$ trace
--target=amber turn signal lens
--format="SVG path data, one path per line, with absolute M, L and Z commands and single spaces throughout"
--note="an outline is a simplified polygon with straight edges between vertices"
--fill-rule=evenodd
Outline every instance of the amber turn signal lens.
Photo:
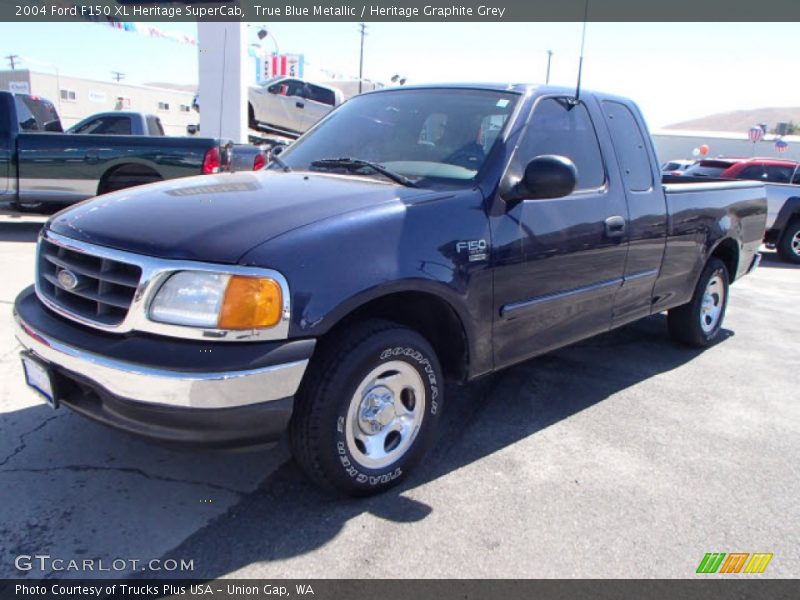
M 224 297 L 218 323 L 219 329 L 246 329 L 272 327 L 280 321 L 282 306 L 282 293 L 279 284 L 271 279 L 233 275 L 229 280 Z

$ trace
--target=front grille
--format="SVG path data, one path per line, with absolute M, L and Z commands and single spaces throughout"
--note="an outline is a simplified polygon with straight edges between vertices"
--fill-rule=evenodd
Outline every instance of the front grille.
M 126 317 L 141 276 L 141 268 L 135 265 L 96 256 L 65 247 L 43 238 L 40 242 L 38 252 L 38 291 L 47 300 L 69 314 L 107 326 L 118 326 Z M 60 271 L 68 271 L 75 279 L 64 273 L 62 279 L 77 281 L 75 286 L 66 286 L 59 278 Z

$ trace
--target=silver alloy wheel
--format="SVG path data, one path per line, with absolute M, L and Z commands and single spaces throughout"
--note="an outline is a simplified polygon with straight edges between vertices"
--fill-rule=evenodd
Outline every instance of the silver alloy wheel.
M 371 469 L 381 469 L 397 461 L 409 450 L 419 432 L 426 409 L 426 389 L 420 374 L 409 364 L 402 361 L 390 361 L 375 368 L 362 380 L 351 399 L 345 423 L 345 436 L 349 453 L 361 466 Z
M 791 241 L 790 246 L 791 250 L 796 256 L 800 256 L 800 230 L 795 232 L 795 233 Z
M 720 274 L 716 272 L 711 277 L 706 287 L 700 310 L 700 322 L 702 330 L 707 334 L 713 331 L 718 324 L 723 310 L 725 299 L 725 293 L 724 282 Z

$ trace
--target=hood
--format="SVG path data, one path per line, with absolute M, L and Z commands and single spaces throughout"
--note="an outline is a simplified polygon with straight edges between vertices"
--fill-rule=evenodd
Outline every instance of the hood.
M 389 185 L 371 179 L 312 173 L 288 173 L 264 171 L 255 173 L 241 173 L 191 177 L 132 188 L 97 197 L 55 215 L 47 225 L 53 232 L 90 243 L 162 258 L 234 263 L 251 248 L 294 229 L 340 214 L 392 202 L 400 202 L 431 194 L 425 191 Z

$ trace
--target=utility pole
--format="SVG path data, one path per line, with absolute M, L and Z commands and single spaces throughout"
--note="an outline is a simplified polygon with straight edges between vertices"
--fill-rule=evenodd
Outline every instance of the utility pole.
M 112 72 L 112 78 L 116 81 L 118 82 L 125 78 L 125 74 L 121 72 L 113 71 Z
M 366 26 L 363 22 L 359 24 L 360 34 L 360 49 L 359 72 L 359 93 L 362 92 L 363 70 L 364 41 L 366 34 Z
M 553 53 L 553 51 L 548 49 L 547 54 L 548 56 L 547 61 L 546 82 L 546 84 L 549 84 L 550 79 L 551 67 L 551 61 Z
M 15 70 L 16 62 L 15 64 L 15 59 L 21 58 L 18 56 L 20 55 L 12 54 L 4 57 L 9 61 L 9 62 L 11 69 L 11 70 Z

